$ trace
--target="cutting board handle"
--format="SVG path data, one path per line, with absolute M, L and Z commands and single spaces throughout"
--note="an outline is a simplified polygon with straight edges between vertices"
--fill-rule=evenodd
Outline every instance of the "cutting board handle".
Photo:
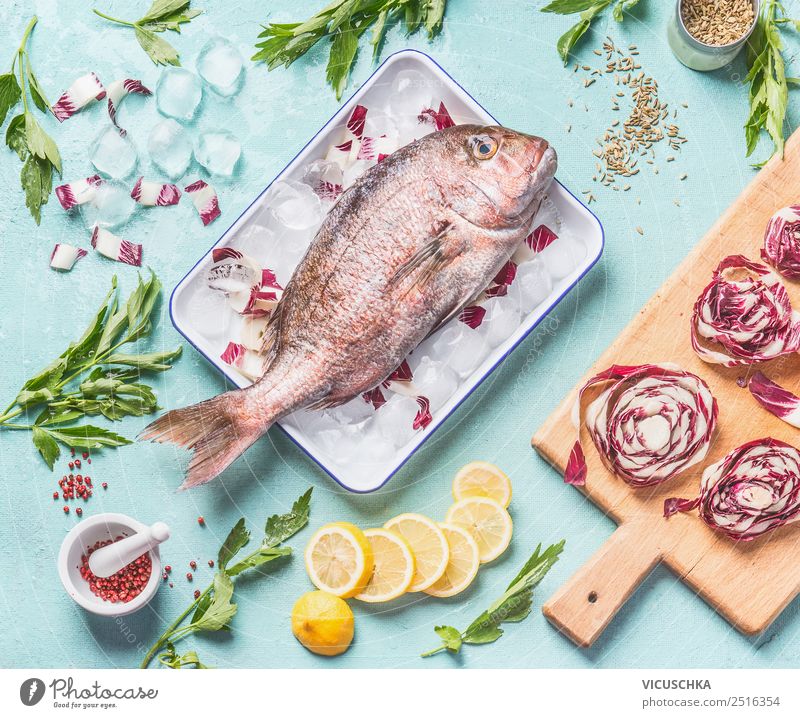
M 660 560 L 662 551 L 652 538 L 652 532 L 645 522 L 633 524 L 629 523 L 621 525 L 602 546 L 543 606 L 543 612 L 547 619 L 579 646 L 588 647 L 592 645 L 633 592 Z

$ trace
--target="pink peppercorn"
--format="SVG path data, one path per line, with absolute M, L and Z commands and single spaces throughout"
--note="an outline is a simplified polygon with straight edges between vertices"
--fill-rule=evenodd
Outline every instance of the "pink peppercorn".
M 193 560 L 192 559 L 189 563 L 191 569 L 196 570 L 197 566 L 197 562 Z
M 195 600 L 199 598 L 201 594 L 200 590 L 195 590 L 193 595 L 194 595 Z
M 209 559 L 211 560 L 208 560 L 208 565 L 209 567 L 213 568 L 215 564 L 213 559 Z
M 191 582 L 193 580 L 193 576 L 192 573 L 188 572 L 187 571 L 186 578 L 187 580 Z

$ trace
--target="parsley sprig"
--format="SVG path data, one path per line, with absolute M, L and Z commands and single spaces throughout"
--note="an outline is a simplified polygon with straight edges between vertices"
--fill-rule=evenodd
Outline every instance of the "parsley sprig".
M 274 515 L 267 519 L 262 540 L 256 549 L 236 562 L 232 563 L 240 551 L 249 543 L 251 535 L 242 517 L 234 526 L 220 548 L 213 581 L 161 635 L 146 654 L 139 668 L 146 669 L 161 648 L 166 648 L 166 652 L 158 657 L 162 664 L 172 668 L 191 666 L 198 668 L 207 668 L 199 659 L 195 650 L 179 656 L 173 646 L 176 642 L 194 633 L 208 631 L 230 630 L 229 625 L 237 611 L 237 604 L 233 602 L 234 585 L 232 578 L 240 574 L 260 567 L 267 563 L 291 554 L 291 547 L 281 545 L 306 526 L 309 519 L 312 488 L 295 501 L 290 511 L 282 515 Z M 191 613 L 191 619 L 184 623 Z
M 377 57 L 389 24 L 398 20 L 403 22 L 409 35 L 424 27 L 431 39 L 441 31 L 447 0 L 335 0 L 303 23 L 268 23 L 259 35 L 258 50 L 251 60 L 266 62 L 270 71 L 279 66 L 287 67 L 307 52 L 323 38 L 331 38 L 326 80 L 335 91 L 337 100 L 341 99 L 355 61 L 360 38 L 371 26 L 372 30 L 369 42 L 373 49 L 373 58 Z
M 784 134 L 784 124 L 788 103 L 789 84 L 800 84 L 798 78 L 786 78 L 781 29 L 787 26 L 800 31 L 800 20 L 789 18 L 783 5 L 779 0 L 768 0 L 762 7 L 755 29 L 747 44 L 747 53 L 748 74 L 745 81 L 749 83 L 750 114 L 745 125 L 745 133 L 748 158 L 755 150 L 762 132 L 766 132 L 773 144 L 772 155 L 779 154 L 782 158 L 785 141 Z M 765 160 L 755 166 L 759 167 L 765 164 Z
M 116 276 L 112 280 L 112 287 L 81 337 L 75 341 L 55 360 L 23 385 L 13 401 L 0 416 L 0 429 L 30 431 L 34 445 L 51 470 L 60 455 L 59 444 L 74 448 L 92 449 L 130 444 L 130 440 L 105 428 L 74 422 L 89 416 L 101 415 L 112 421 L 153 413 L 158 409 L 157 399 L 151 387 L 141 382 L 141 372 L 164 372 L 181 353 L 181 346 L 171 351 L 133 354 L 124 351 L 124 347 L 149 335 L 152 328 L 152 315 L 162 284 L 152 272 L 147 280 L 138 279 L 138 284 L 124 303 L 119 301 Z
M 594 19 L 611 5 L 614 19 L 618 22 L 622 22 L 624 18 L 624 12 L 629 11 L 638 4 L 640 0 L 552 0 L 549 4 L 542 8 L 542 12 L 554 13 L 564 15 L 579 13 L 579 21 L 563 34 L 557 42 L 557 50 L 565 65 L 566 64 L 571 50 L 591 26 Z
M 23 35 L 21 42 L 14 55 L 10 73 L 0 75 L 0 127 L 10 111 L 22 100 L 23 111 L 10 120 L 5 137 L 6 145 L 15 152 L 23 164 L 20 175 L 20 181 L 25 194 L 26 204 L 37 225 L 41 222 L 41 207 L 48 201 L 52 187 L 53 170 L 61 174 L 61 157 L 56 143 L 42 128 L 29 106 L 28 97 L 41 112 L 45 113 L 51 108 L 43 90 L 34 73 L 26 47 L 31 33 L 39 18 L 34 16 L 30 21 Z
M 156 34 L 169 30 L 177 33 L 181 33 L 181 25 L 188 23 L 195 17 L 201 14 L 202 10 L 190 9 L 190 0 L 153 0 L 152 5 L 144 16 L 135 21 L 128 21 L 112 17 L 96 9 L 92 9 L 96 15 L 115 23 L 133 28 L 137 41 L 156 65 L 180 65 L 178 51 L 168 42 Z
M 422 657 L 428 657 L 445 650 L 458 654 L 463 644 L 481 644 L 492 643 L 502 636 L 504 632 L 500 626 L 505 623 L 520 622 L 528 616 L 532 607 L 532 596 L 533 590 L 557 561 L 565 544 L 563 540 L 542 552 L 540 544 L 501 597 L 471 623 L 463 632 L 451 626 L 444 625 L 435 627 L 435 631 L 442 641 L 442 645 L 423 654 Z

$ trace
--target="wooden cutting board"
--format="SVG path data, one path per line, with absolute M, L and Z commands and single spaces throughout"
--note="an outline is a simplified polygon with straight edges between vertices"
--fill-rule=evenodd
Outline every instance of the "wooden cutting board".
M 663 562 L 741 632 L 752 634 L 762 633 L 800 591 L 800 524 L 786 526 L 751 542 L 737 544 L 706 526 L 695 512 L 673 516 L 667 521 L 662 517 L 663 499 L 672 496 L 692 498 L 698 495 L 701 469 L 750 439 L 771 436 L 800 447 L 800 432 L 763 410 L 735 380 L 747 375 L 747 367 L 727 369 L 704 363 L 691 351 L 690 320 L 693 304 L 711 278 L 712 272 L 724 255 L 742 254 L 758 261 L 765 226 L 776 209 L 800 201 L 800 129 L 788 141 L 783 162 L 773 157 L 591 369 L 584 380 L 613 364 L 674 362 L 705 379 L 719 403 L 719 432 L 704 463 L 656 488 L 633 489 L 605 469 L 584 426 L 580 434 L 589 469 L 584 493 L 619 526 L 597 553 L 544 604 L 543 612 L 550 621 L 580 646 L 591 646 L 641 582 L 659 562 Z M 576 434 L 569 416 L 579 387 L 574 389 L 531 440 L 536 450 L 562 473 Z M 763 365 L 766 375 L 800 395 L 800 357 L 794 356 Z M 794 307 L 800 309 L 800 282 L 785 282 Z M 586 394 L 583 407 L 603 389 Z

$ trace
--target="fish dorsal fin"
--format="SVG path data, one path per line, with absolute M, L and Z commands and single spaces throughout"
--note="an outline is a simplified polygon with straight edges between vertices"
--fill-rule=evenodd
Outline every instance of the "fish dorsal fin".
M 389 282 L 390 286 L 399 284 L 416 271 L 420 269 L 420 273 L 414 283 L 415 286 L 423 286 L 445 265 L 459 252 L 446 241 L 453 227 L 452 222 L 446 221 L 427 242 L 408 259 L 398 267 L 396 272 Z

